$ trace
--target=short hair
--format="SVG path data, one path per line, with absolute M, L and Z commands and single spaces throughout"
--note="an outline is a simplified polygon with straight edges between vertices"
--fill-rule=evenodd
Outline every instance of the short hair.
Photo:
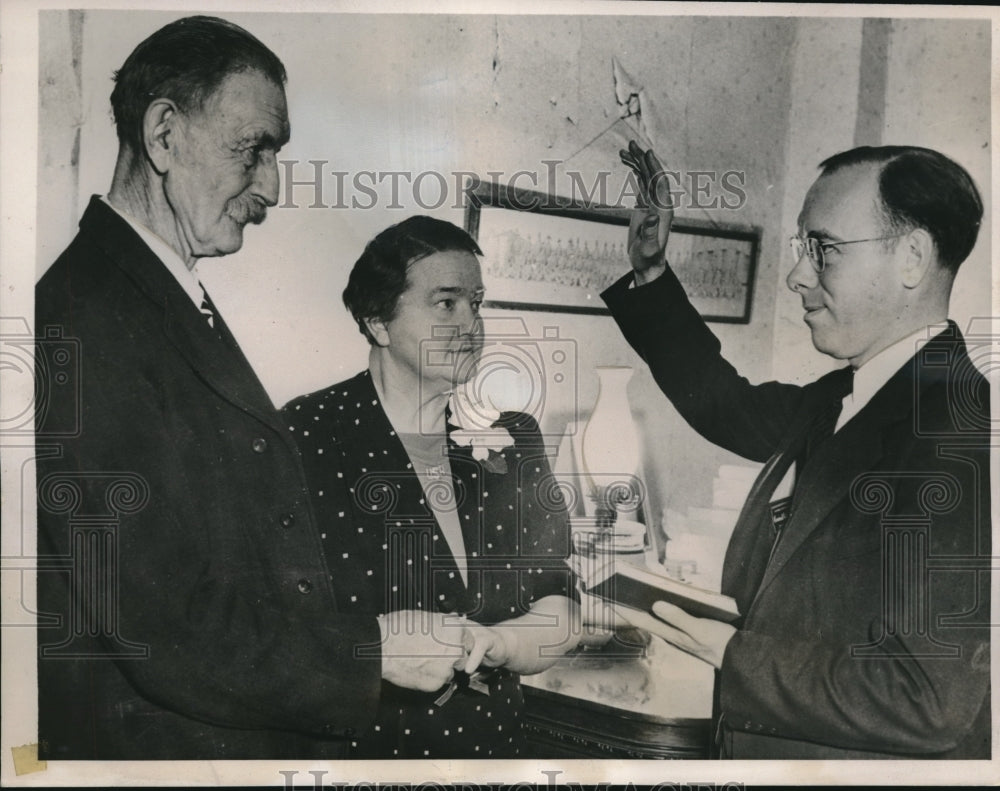
M 284 86 L 287 78 L 285 69 L 279 58 L 249 32 L 227 20 L 206 16 L 192 16 L 175 21 L 159 29 L 135 48 L 114 76 L 115 88 L 110 96 L 119 143 L 135 152 L 142 151 L 142 120 L 151 101 L 160 98 L 170 99 L 185 113 L 202 109 L 205 102 L 230 74 L 257 69 L 278 86 Z
M 395 316 L 399 299 L 408 287 L 407 274 L 410 266 L 417 261 L 438 252 L 457 251 L 482 255 L 482 251 L 470 234 L 452 223 L 417 214 L 385 229 L 370 241 L 353 267 L 343 294 L 343 302 L 357 323 L 361 332 L 373 344 L 375 340 L 364 322 L 370 319 L 391 321 Z
M 972 250 L 977 238 L 983 213 L 982 199 L 969 173 L 954 161 L 934 150 L 911 146 L 864 146 L 837 154 L 821 162 L 822 175 L 827 175 L 849 166 L 869 164 L 880 166 L 878 181 L 881 210 L 888 230 L 894 233 L 916 228 L 925 229 L 934 240 L 941 264 L 954 274 Z

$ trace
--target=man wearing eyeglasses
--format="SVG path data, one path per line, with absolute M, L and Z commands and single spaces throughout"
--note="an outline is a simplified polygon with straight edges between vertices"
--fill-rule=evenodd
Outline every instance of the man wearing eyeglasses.
M 796 262 L 786 282 L 800 297 L 816 349 L 848 364 L 805 386 L 748 383 L 720 354 L 720 345 L 690 303 L 664 257 L 672 215 L 662 167 L 654 154 L 633 144 L 621 154 L 644 188 L 628 232 L 632 271 L 602 295 L 630 343 L 646 361 L 661 388 L 685 419 L 708 440 L 764 465 L 736 524 L 725 559 L 722 590 L 736 599 L 743 618 L 734 626 L 695 617 L 663 602 L 654 605 L 655 617 L 629 614 L 629 619 L 717 667 L 715 732 L 719 755 L 734 758 L 990 758 L 989 649 L 989 395 L 986 382 L 970 361 L 961 332 L 947 317 L 954 274 L 975 245 L 983 210 L 977 189 L 964 169 L 936 151 L 911 147 L 858 148 L 828 158 L 806 196 L 793 245 Z

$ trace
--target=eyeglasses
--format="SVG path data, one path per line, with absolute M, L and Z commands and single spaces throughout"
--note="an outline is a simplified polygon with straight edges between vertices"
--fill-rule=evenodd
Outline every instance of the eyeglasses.
M 847 241 L 823 242 L 814 237 L 808 237 L 804 239 L 796 235 L 789 238 L 795 262 L 799 262 L 804 254 L 808 255 L 810 263 L 816 273 L 822 273 L 826 265 L 825 255 L 828 249 L 835 249 L 843 245 L 856 244 L 866 242 L 884 241 L 892 239 L 900 238 L 903 234 L 889 236 Z

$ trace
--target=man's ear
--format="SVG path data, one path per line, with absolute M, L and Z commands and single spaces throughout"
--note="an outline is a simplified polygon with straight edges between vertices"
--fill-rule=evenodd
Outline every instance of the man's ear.
M 365 325 L 376 345 L 384 348 L 390 346 L 390 339 L 386 324 L 383 320 L 375 318 L 364 319 Z
M 177 133 L 176 127 L 179 115 L 176 105 L 170 99 L 157 99 L 148 106 L 143 117 L 142 133 L 145 153 L 157 172 L 162 175 L 169 170 Z
M 928 274 L 936 259 L 936 246 L 933 238 L 928 231 L 922 228 L 915 228 L 899 239 L 899 243 L 904 247 L 899 251 L 902 255 L 902 283 L 907 288 L 916 288 Z

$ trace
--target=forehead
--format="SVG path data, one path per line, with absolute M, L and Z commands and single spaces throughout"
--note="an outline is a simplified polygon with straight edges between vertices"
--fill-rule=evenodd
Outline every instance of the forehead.
M 827 231 L 832 235 L 847 239 L 849 234 L 878 230 L 881 226 L 881 216 L 878 181 L 879 167 L 865 164 L 846 167 L 827 175 L 820 176 L 808 191 L 798 219 L 800 230 L 806 233 L 812 232 Z
M 205 103 L 204 114 L 220 127 L 225 135 L 263 135 L 270 137 L 280 146 L 287 141 L 290 131 L 284 89 L 259 71 L 247 70 L 227 75 Z
M 417 260 L 410 264 L 407 271 L 407 292 L 426 292 L 441 288 L 459 288 L 472 291 L 483 288 L 479 261 L 475 255 L 467 251 L 448 250 L 433 253 Z

